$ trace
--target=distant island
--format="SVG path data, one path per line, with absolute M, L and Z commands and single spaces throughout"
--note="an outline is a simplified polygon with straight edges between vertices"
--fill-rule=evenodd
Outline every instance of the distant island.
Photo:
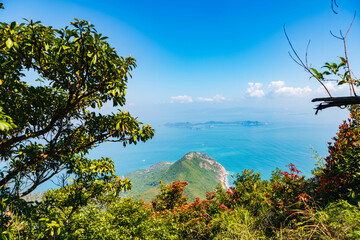
M 167 127 L 186 128 L 209 128 L 217 126 L 231 125 L 250 126 L 262 126 L 270 124 L 266 122 L 254 121 L 234 121 L 230 122 L 222 121 L 209 121 L 207 122 L 200 123 L 184 122 L 166 123 L 165 126 Z
M 189 184 L 185 189 L 184 195 L 188 194 L 189 201 L 193 201 L 197 196 L 205 200 L 205 191 L 213 191 L 219 183 L 224 188 L 228 188 L 227 177 L 227 173 L 224 167 L 219 163 L 204 153 L 194 152 L 190 152 L 185 155 L 179 160 L 174 163 L 163 161 L 153 165 L 146 169 L 130 172 L 124 175 L 132 181 L 133 186 L 131 193 L 136 199 L 144 199 L 147 203 L 154 198 L 156 194 L 158 194 L 161 186 L 160 181 L 166 184 L 179 180 L 188 182 Z

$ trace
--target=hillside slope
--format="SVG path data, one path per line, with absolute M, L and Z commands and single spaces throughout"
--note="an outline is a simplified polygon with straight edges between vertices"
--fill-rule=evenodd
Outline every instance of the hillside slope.
M 185 189 L 184 194 L 189 194 L 189 200 L 191 201 L 198 197 L 205 200 L 205 191 L 213 191 L 219 182 L 225 189 L 227 182 L 226 171 L 224 167 L 206 154 L 195 152 L 190 152 L 174 163 L 165 162 L 161 162 L 151 166 L 148 169 L 135 171 L 128 173 L 124 176 L 131 180 L 133 184 L 133 188 L 131 192 L 136 198 L 143 199 L 147 202 L 151 201 L 159 191 L 160 187 L 160 179 L 165 183 L 170 183 L 177 180 L 186 181 L 190 184 Z

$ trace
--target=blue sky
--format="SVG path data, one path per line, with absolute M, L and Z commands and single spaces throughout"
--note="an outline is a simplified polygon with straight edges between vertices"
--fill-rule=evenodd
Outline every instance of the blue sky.
M 44 0 L 18 1 L 4 1 L 5 10 L 0 12 L 0 21 L 16 21 L 21 22 L 23 18 L 38 20 L 58 28 L 66 26 L 75 18 L 90 20 L 101 33 L 109 37 L 109 41 L 116 49 L 119 55 L 127 56 L 131 54 L 137 61 L 138 66 L 134 71 L 128 86 L 127 108 L 145 122 L 225 120 L 248 120 L 338 122 L 346 117 L 346 112 L 338 109 L 326 110 L 318 116 L 313 115 L 314 104 L 309 101 L 314 97 L 327 96 L 319 84 L 290 59 L 287 53 L 290 49 L 283 32 L 284 23 L 298 53 L 304 55 L 307 42 L 310 38 L 309 60 L 314 67 L 321 67 L 325 61 L 337 61 L 337 56 L 343 56 L 342 43 L 331 36 L 329 30 L 336 32 L 347 29 L 355 12 L 360 10 L 360 2 L 355 0 L 338 0 L 338 16 L 331 11 L 330 0 L 266 1 L 190 1 L 186 0 L 178 1 L 140 1 Z M 360 64 L 359 57 L 360 49 L 358 45 L 360 24 L 358 16 L 348 38 L 349 56 L 355 72 Z M 347 90 L 330 86 L 335 96 L 347 94 Z

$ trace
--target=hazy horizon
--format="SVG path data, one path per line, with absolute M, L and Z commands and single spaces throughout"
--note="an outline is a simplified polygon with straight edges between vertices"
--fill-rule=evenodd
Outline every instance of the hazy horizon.
M 133 77 L 128 83 L 126 108 L 141 121 L 154 124 L 168 121 L 221 120 L 245 120 L 296 121 L 298 115 L 299 121 L 329 122 L 336 123 L 348 115 L 342 110 L 325 110 L 315 117 L 311 98 L 327 96 L 325 90 L 299 66 L 291 60 L 288 54 L 290 48 L 283 31 L 284 23 L 295 48 L 302 57 L 305 53 L 307 42 L 311 39 L 309 51 L 309 63 L 318 69 L 327 61 L 338 61 L 338 56 L 343 56 L 342 42 L 329 34 L 330 30 L 336 33 L 347 29 L 353 17 L 355 10 L 359 10 L 360 2 L 348 0 L 340 0 L 337 16 L 331 10 L 330 1 L 296 1 L 257 2 L 225 1 L 221 3 L 214 1 L 130 1 L 56 0 L 38 0 L 30 1 L 20 0 L 4 2 L 5 9 L 0 14 L 0 21 L 17 21 L 22 22 L 24 18 L 42 21 L 46 25 L 50 25 L 59 28 L 69 25 L 74 18 L 89 20 L 101 34 L 109 37 L 108 41 L 117 51 L 120 56 L 133 56 L 137 61 L 137 67 L 132 72 Z M 358 72 L 360 48 L 357 42 L 359 38 L 359 19 L 357 16 L 348 38 L 349 57 L 354 73 Z M 337 88 L 331 81 L 328 85 L 334 96 L 348 95 L 348 87 Z M 117 111 L 111 107 L 106 106 L 104 111 Z

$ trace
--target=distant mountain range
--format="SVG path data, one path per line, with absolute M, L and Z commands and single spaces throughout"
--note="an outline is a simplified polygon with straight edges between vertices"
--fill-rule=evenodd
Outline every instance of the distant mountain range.
M 227 188 L 227 174 L 225 168 L 216 161 L 204 153 L 190 152 L 174 163 L 163 161 L 153 165 L 146 169 L 130 172 L 124 175 L 132 181 L 133 188 L 129 194 L 138 199 L 143 199 L 147 202 L 149 202 L 158 194 L 161 187 L 160 180 L 164 183 L 170 183 L 177 180 L 186 181 L 190 184 L 185 188 L 184 195 L 188 194 L 189 201 L 193 201 L 196 197 L 200 197 L 201 199 L 205 199 L 205 192 L 214 190 L 216 186 L 220 183 L 222 187 Z
M 164 125 L 168 127 L 187 128 L 196 128 L 213 127 L 221 125 L 232 125 L 251 126 L 261 126 L 270 124 L 266 122 L 254 121 L 235 121 L 231 122 L 217 121 L 209 121 L 207 122 L 202 123 L 182 122 L 171 123 L 167 123 Z

